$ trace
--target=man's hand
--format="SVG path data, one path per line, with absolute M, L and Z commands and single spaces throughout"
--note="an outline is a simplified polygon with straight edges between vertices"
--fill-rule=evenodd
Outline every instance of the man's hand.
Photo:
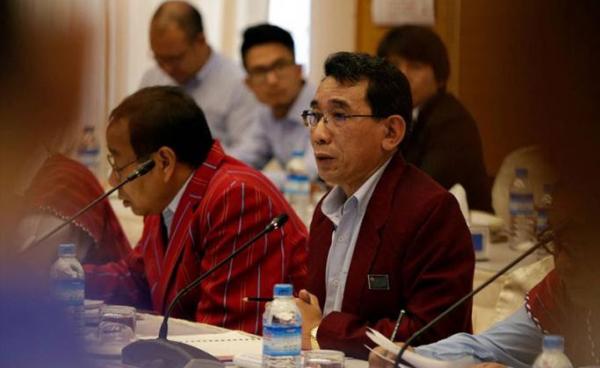
M 375 353 L 379 353 L 381 355 L 394 361 L 396 357 L 396 355 L 383 348 L 379 346 L 374 349 L 375 352 L 371 352 L 368 359 L 369 363 L 369 367 L 374 368 L 391 368 L 395 365 L 382 358 Z
M 322 319 L 322 312 L 319 303 L 318 298 L 304 289 L 301 289 L 296 299 L 296 303 L 301 313 L 303 322 L 302 325 L 302 348 L 306 350 L 311 350 L 311 330 L 315 327 L 319 325 Z
M 396 355 L 392 353 L 381 347 L 376 347 L 373 352 L 370 353 L 368 359 L 370 368 L 393 368 L 394 364 L 382 358 L 381 356 L 388 358 L 394 362 L 396 358 Z M 498 363 L 482 363 L 470 366 L 472 368 L 506 368 L 506 366 Z M 402 347 L 403 343 L 396 343 L 398 345 Z M 407 350 L 414 350 L 410 346 Z

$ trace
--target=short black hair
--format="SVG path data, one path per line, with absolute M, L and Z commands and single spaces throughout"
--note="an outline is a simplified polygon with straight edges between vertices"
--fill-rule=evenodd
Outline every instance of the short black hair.
M 243 41 L 241 47 L 242 61 L 243 59 L 244 66 L 247 66 L 245 61 L 248 50 L 254 46 L 270 43 L 277 43 L 282 45 L 290 51 L 295 62 L 294 42 L 290 33 L 284 29 L 274 25 L 265 23 L 253 26 L 246 29 L 243 34 Z
M 392 56 L 399 56 L 408 60 L 421 62 L 431 66 L 436 80 L 444 89 L 450 73 L 450 68 L 447 50 L 444 44 L 440 38 L 432 29 L 423 26 L 409 25 L 405 25 L 390 30 L 383 38 L 378 46 L 377 55 L 381 57 L 388 58 Z
M 168 1 L 161 4 L 155 12 L 152 18 L 152 23 L 158 20 L 162 20 L 176 23 L 180 29 L 184 31 L 188 40 L 193 41 L 197 36 L 197 35 L 204 32 L 202 16 L 197 8 L 190 4 L 184 1 Z
M 404 75 L 394 65 L 382 58 L 373 56 L 363 53 L 339 52 L 329 56 L 325 63 L 325 77 L 331 77 L 340 83 L 353 85 L 363 80 L 367 81 L 366 99 L 371 108 L 373 115 L 383 118 L 393 115 L 400 115 L 406 123 L 406 132 L 409 133 L 412 129 L 412 100 L 409 83 Z
M 155 86 L 142 89 L 129 96 L 110 113 L 110 122 L 122 119 L 127 120 L 129 125 L 130 143 L 137 157 L 141 159 L 145 158 L 163 146 L 173 149 L 179 162 L 185 163 L 195 168 L 202 164 L 210 151 L 213 141 L 204 113 L 194 100 L 182 91 L 179 87 L 167 86 Z

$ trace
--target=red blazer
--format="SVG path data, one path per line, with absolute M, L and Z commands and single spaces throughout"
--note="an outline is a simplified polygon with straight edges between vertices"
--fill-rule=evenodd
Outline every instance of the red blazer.
M 362 222 L 346 282 L 341 312 L 333 312 L 324 317 L 318 329 L 317 338 L 321 348 L 343 350 L 349 355 L 365 359 L 369 352 L 362 344 L 374 345 L 364 334 L 368 326 L 374 328 L 389 337 L 401 309 L 407 310 L 395 339 L 401 342 L 473 288 L 474 254 L 469 230 L 453 196 L 415 167 L 406 163 L 398 153 L 389 163 L 375 189 Z M 322 308 L 325 301 L 325 273 L 333 226 L 332 222 L 323 214 L 319 204 L 310 227 L 307 289 L 318 297 Z M 471 303 L 466 303 L 440 322 L 417 343 L 421 344 L 433 342 L 456 333 L 471 331 Z M 389 278 L 379 288 L 369 287 L 368 278 L 371 274 L 379 281 Z M 390 290 L 381 290 L 385 284 Z
M 133 304 L 139 307 L 150 307 L 162 315 L 176 293 L 263 229 L 278 214 L 287 213 L 290 218 L 284 227 L 262 238 L 203 282 L 182 300 L 174 310 L 173 316 L 254 333 L 261 333 L 264 304 L 242 302 L 244 296 L 271 296 L 274 283 L 291 282 L 297 290 L 304 286 L 306 271 L 306 228 L 276 188 L 259 172 L 224 154 L 219 143 L 215 142 L 205 162 L 196 170 L 183 195 L 172 220 L 169 243 L 164 243 L 160 215 L 150 215 L 145 218 L 143 235 L 138 245 L 129 257 L 121 262 L 98 266 L 85 266 L 88 297 L 105 299 L 110 303 Z

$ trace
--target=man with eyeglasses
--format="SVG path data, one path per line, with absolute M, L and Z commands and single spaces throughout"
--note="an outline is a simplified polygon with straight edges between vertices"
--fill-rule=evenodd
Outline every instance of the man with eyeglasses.
M 205 37 L 202 18 L 198 10 L 185 1 L 167 1 L 160 5 L 153 16 L 150 27 L 150 44 L 157 66 L 147 71 L 143 76 L 140 88 L 157 85 L 178 85 L 190 95 L 203 110 L 212 133 L 221 143 L 227 152 L 240 144 L 247 130 L 256 122 L 258 103 L 252 94 L 244 85 L 242 71 L 238 66 L 215 51 L 208 44 Z
M 156 166 L 148 173 L 119 189 L 119 197 L 134 213 L 145 217 L 143 234 L 136 248 L 122 261 L 99 266 L 85 265 L 88 297 L 102 299 L 108 303 L 133 305 L 162 314 L 178 292 L 262 230 L 278 214 L 287 213 L 290 219 L 284 228 L 271 232 L 203 282 L 176 306 L 173 316 L 253 333 L 261 333 L 263 305 L 249 306 L 242 301 L 244 296 L 266 296 L 275 283 L 290 282 L 297 288 L 303 287 L 306 270 L 306 228 L 276 188 L 260 173 L 225 154 L 219 142 L 213 139 L 201 109 L 177 87 L 147 87 L 128 97 L 111 113 L 106 135 L 112 170 L 109 183 L 115 187 L 141 163 L 151 158 Z
M 258 100 L 265 105 L 260 109 L 258 123 L 249 130 L 244 142 L 239 148 L 232 151 L 232 155 L 260 170 L 273 158 L 284 168 L 295 150 L 304 152 L 305 167 L 311 177 L 316 177 L 316 165 L 310 144 L 309 135 L 302 122 L 301 113 L 309 104 L 317 88 L 303 78 L 301 66 L 295 63 L 294 42 L 289 32 L 279 27 L 268 24 L 261 24 L 245 29 L 241 51 L 242 57 L 247 74 L 246 83 Z M 285 174 L 281 172 L 268 172 L 266 173 L 279 187 L 283 186 Z
M 362 54 L 340 52 L 330 56 L 325 63 L 325 74 L 307 111 L 302 115 L 309 129 L 320 178 L 334 186 L 317 207 L 310 227 L 307 289 L 300 291 L 297 303 L 303 315 L 304 346 L 308 348 L 312 336 L 321 348 L 343 350 L 350 356 L 365 358 L 369 355 L 363 344 L 371 344 L 365 333 L 369 326 L 388 336 L 392 335 L 399 314 L 404 311 L 395 336 L 399 341 L 405 339 L 472 289 L 474 257 L 470 234 L 455 198 L 425 174 L 404 161 L 398 147 L 410 129 L 412 104 L 409 85 L 403 74 L 385 60 Z M 436 341 L 457 332 L 471 330 L 471 303 L 466 303 L 434 328 L 420 342 Z

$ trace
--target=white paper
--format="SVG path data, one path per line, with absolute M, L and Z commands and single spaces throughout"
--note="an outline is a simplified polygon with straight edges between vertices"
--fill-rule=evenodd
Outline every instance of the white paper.
M 234 355 L 242 354 L 257 355 L 262 354 L 262 338 L 258 336 L 253 335 L 240 331 L 230 331 L 222 333 L 170 336 L 167 338 L 170 340 L 180 342 L 196 347 L 214 356 L 220 360 L 228 360 L 232 359 Z
M 435 21 L 434 12 L 434 0 L 373 0 L 371 10 L 373 23 L 377 25 L 393 26 L 407 24 L 434 25 Z
M 467 224 L 467 225 L 471 225 L 469 208 L 468 204 L 466 191 L 462 185 L 456 182 L 449 190 L 449 194 L 450 192 L 456 199 Z
M 443 361 L 430 358 L 420 355 L 407 349 L 403 354 L 402 359 L 416 368 L 465 368 L 470 366 L 473 364 L 473 360 L 469 358 L 464 358 L 453 361 Z M 395 344 L 379 332 L 370 328 L 366 333 L 373 342 L 396 355 L 400 352 L 401 347 Z M 404 365 L 400 365 L 401 367 L 405 367 Z

